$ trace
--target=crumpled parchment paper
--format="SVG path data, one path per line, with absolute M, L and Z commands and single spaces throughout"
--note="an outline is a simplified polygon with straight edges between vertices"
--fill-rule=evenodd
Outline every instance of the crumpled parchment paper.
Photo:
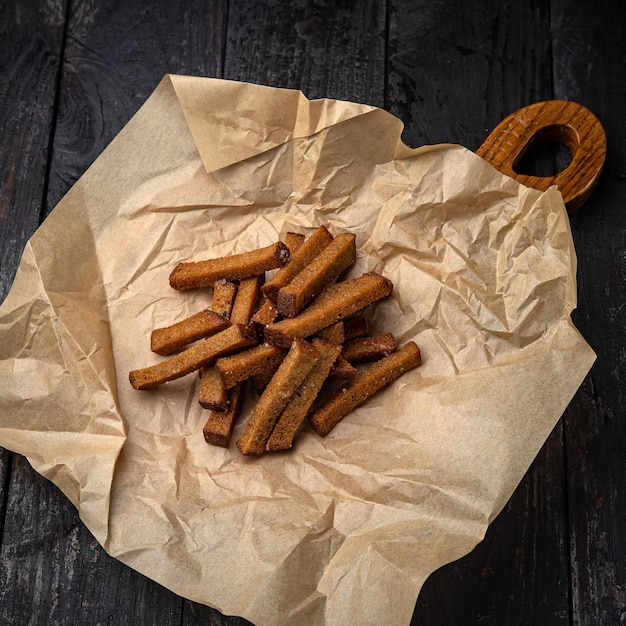
M 400 141 L 402 122 L 378 108 L 333 100 L 308 101 L 300 92 L 227 81 L 169 75 L 28 241 L 12 290 L 0 309 L 0 445 L 26 456 L 35 469 L 56 484 L 77 507 L 85 524 L 110 554 L 181 595 L 259 624 L 408 624 L 422 583 L 433 570 L 471 551 L 507 501 L 596 358 L 569 319 L 576 302 L 575 257 L 567 215 L 557 188 L 541 194 L 501 175 L 466 148 L 449 144 L 410 149 Z M 290 230 L 309 234 L 317 226 L 356 233 L 359 259 L 353 274 L 376 269 L 394 281 L 394 295 L 368 311 L 373 332 L 392 331 L 401 343 L 414 339 L 422 349 L 423 363 L 349 416 L 324 440 L 305 428 L 292 452 L 245 459 L 233 445 L 246 419 L 240 419 L 230 449 L 208 447 L 200 433 L 207 415 L 195 400 L 197 377 L 188 377 L 151 392 L 135 392 L 128 383 L 128 372 L 160 359 L 149 351 L 149 332 L 210 304 L 211 290 L 179 293 L 169 287 L 168 276 L 175 264 L 269 245 Z

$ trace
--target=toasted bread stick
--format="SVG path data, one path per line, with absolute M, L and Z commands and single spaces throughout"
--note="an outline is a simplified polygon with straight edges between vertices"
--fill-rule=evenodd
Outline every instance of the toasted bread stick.
M 344 341 L 348 341 L 348 340 L 367 336 L 369 331 L 367 319 L 362 315 L 358 315 L 351 316 L 343 320 L 344 328 Z
M 265 296 L 262 296 L 260 304 L 257 310 L 251 318 L 251 324 L 260 335 L 263 331 L 265 326 L 270 323 L 274 322 L 278 316 L 278 312 L 273 302 Z
M 316 432 L 321 436 L 325 436 L 352 410 L 358 406 L 382 388 L 395 380 L 405 373 L 421 364 L 420 350 L 414 342 L 409 342 L 391 354 L 371 364 L 352 381 L 335 393 L 329 400 L 313 411 L 310 417 L 310 422 Z
M 224 384 L 227 389 L 232 387 L 236 384 L 263 372 L 277 365 L 284 358 L 286 350 L 281 349 L 266 343 L 264 343 L 234 355 L 220 359 L 216 363 L 216 367 L 220 373 Z
M 390 280 L 377 273 L 369 272 L 356 278 L 343 281 L 330 286 L 307 308 L 295 317 L 274 322 L 266 326 L 264 336 L 266 341 L 278 347 L 288 348 L 295 337 L 305 338 L 312 335 L 318 331 L 342 319 L 391 294 L 394 285 Z
M 266 271 L 284 266 L 289 257 L 289 251 L 285 244 L 279 241 L 271 245 L 248 252 L 201 261 L 193 262 L 181 262 L 174 269 L 170 275 L 170 286 L 178 290 L 184 290 L 212 286 L 218 279 L 239 280 L 261 274 Z
M 246 425 L 244 432 L 237 442 L 237 446 L 243 455 L 257 455 L 263 453 L 272 430 L 280 414 L 295 391 L 313 366 L 318 356 L 317 350 L 309 343 L 300 339 L 295 339 L 288 353 L 262 394 L 255 406 Z
M 290 258 L 288 263 L 276 273 L 274 277 L 267 282 L 262 288 L 264 295 L 274 302 L 276 301 L 279 290 L 286 285 L 318 256 L 333 240 L 332 236 L 324 226 L 320 226 L 311 234 Z
M 164 383 L 186 375 L 202 367 L 215 362 L 219 358 L 255 344 L 256 336 L 246 325 L 234 324 L 219 333 L 207 338 L 179 353 L 172 356 L 152 366 L 130 372 L 129 379 L 132 386 L 137 389 L 152 389 Z
M 282 317 L 294 317 L 304 308 L 346 269 L 352 265 L 356 259 L 355 235 L 350 233 L 344 233 L 337 236 L 307 265 L 286 285 L 279 290 L 276 299 L 277 309 Z
M 169 355 L 189 344 L 222 331 L 231 324 L 228 320 L 207 309 L 196 313 L 176 323 L 166 327 L 154 329 L 151 334 L 151 351 L 163 356 Z
M 329 378 L 337 380 L 352 380 L 358 375 L 358 370 L 340 354 L 337 358 L 332 366 L 329 374 Z
M 211 310 L 228 319 L 230 319 L 231 313 L 238 287 L 238 283 L 221 279 L 214 283 L 212 304 L 211 305 Z
M 203 435 L 206 442 L 210 444 L 224 447 L 228 447 L 234 426 L 239 415 L 243 396 L 243 385 L 239 384 L 229 390 L 228 397 L 228 405 L 225 411 L 211 411 L 203 428 Z
M 203 367 L 201 370 L 201 375 L 198 393 L 198 402 L 203 408 L 218 411 L 226 411 L 229 406 L 229 395 L 218 370 L 214 367 Z
M 205 437 L 209 434 L 211 428 L 214 424 L 218 429 L 217 438 L 221 437 L 225 431 L 230 432 L 238 415 L 237 411 L 232 411 L 233 399 L 233 390 L 226 389 L 219 371 L 214 367 L 209 369 L 205 368 L 202 375 L 198 399 L 202 407 L 217 411 L 228 412 L 228 417 L 232 422 L 229 427 L 227 419 L 209 419 L 204 429 Z M 247 324 L 256 308 L 260 295 L 260 288 L 265 277 L 260 275 L 241 280 L 238 287 L 232 308 L 230 318 L 232 323 Z
M 230 316 L 231 323 L 237 323 L 248 324 L 257 307 L 261 294 L 260 290 L 264 279 L 264 274 L 240 280 L 240 282 Z
M 374 337 L 368 337 L 358 338 L 350 340 L 344 344 L 341 355 L 348 363 L 358 363 L 374 361 L 384 357 L 396 350 L 397 344 L 395 339 L 392 333 L 388 332 Z
M 339 321 L 331 325 L 318 331 L 315 335 L 317 337 L 336 344 L 341 344 L 345 341 L 345 336 L 344 321 Z
M 311 370 L 297 389 L 280 415 L 267 442 L 266 449 L 272 451 L 291 449 L 297 431 L 307 414 L 327 377 L 334 362 L 341 350 L 341 346 L 321 339 L 313 339 L 312 344 L 317 350 L 319 355 Z
M 251 323 L 257 332 L 262 337 L 263 330 L 266 325 L 276 320 L 278 316 L 278 311 L 274 302 L 263 293 L 258 309 L 251 318 Z M 293 256 L 303 244 L 305 240 L 304 235 L 292 232 L 288 232 L 285 236 L 285 241 L 290 253 L 290 263 Z
M 203 367 L 200 371 L 200 382 L 198 394 L 198 401 L 203 408 L 221 411 L 226 411 L 229 405 L 228 393 L 222 382 L 219 372 L 213 367 Z M 238 290 L 238 283 L 227 281 L 223 279 L 215 282 L 213 291 L 212 310 L 226 319 L 230 319 L 231 313 Z
M 301 247 L 305 240 L 305 235 L 299 233 L 291 232 L 287 232 L 284 239 L 285 240 L 285 244 L 289 250 L 290 254 L 290 260 L 300 247 Z

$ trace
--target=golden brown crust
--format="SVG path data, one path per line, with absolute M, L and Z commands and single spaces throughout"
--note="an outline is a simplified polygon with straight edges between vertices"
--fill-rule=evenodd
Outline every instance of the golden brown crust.
M 266 343 L 251 348 L 228 357 L 220 358 L 216 363 L 216 367 L 219 371 L 224 384 L 227 389 L 232 387 L 242 381 L 264 372 L 268 369 L 278 365 L 285 355 L 286 351 Z
M 238 283 L 221 279 L 214 283 L 212 304 L 211 305 L 211 310 L 228 319 L 230 319 L 232 309 L 235 299 L 238 287 Z
M 341 355 L 344 359 L 350 363 L 357 363 L 374 361 L 384 357 L 395 351 L 397 347 L 397 343 L 392 333 L 388 332 L 374 337 L 366 337 L 353 339 L 345 343 Z
M 369 331 L 367 319 L 362 315 L 354 315 L 343 320 L 344 328 L 344 341 L 348 341 L 348 340 L 367 336 Z
M 295 254 L 305 241 L 305 236 L 300 233 L 291 232 L 287 232 L 285 236 L 285 244 L 289 250 L 290 254 L 290 260 L 294 254 Z
M 396 343 L 391 333 L 369 338 L 362 310 L 393 292 L 392 281 L 371 271 L 353 279 L 343 280 L 356 259 L 355 234 L 345 233 L 332 237 L 325 227 L 320 227 L 308 238 L 289 231 L 284 241 L 245 253 L 197 262 L 179 263 L 169 276 L 172 288 L 183 290 L 214 285 L 212 310 L 202 311 L 166 328 L 155 329 L 151 336 L 153 351 L 166 356 L 194 341 L 194 345 L 152 366 L 129 372 L 129 380 L 135 389 L 150 389 L 200 369 L 199 404 L 210 410 L 202 432 L 207 443 L 228 447 L 242 403 L 244 385 L 253 384 L 260 396 L 237 444 L 239 451 L 246 455 L 258 455 L 266 451 L 292 448 L 295 435 L 316 400 L 322 404 L 310 415 L 312 427 L 323 437 L 350 411 L 400 375 L 420 363 L 419 348 L 411 341 L 395 353 Z M 325 382 L 333 378 L 347 380 L 340 392 L 331 396 L 324 391 Z M 353 363 L 379 359 L 359 373 Z M 265 286 L 265 271 L 279 269 Z
M 279 241 L 268 246 L 251 251 L 202 261 L 178 263 L 170 275 L 170 284 L 173 289 L 184 290 L 211 286 L 219 279 L 234 280 L 240 280 L 261 274 L 265 271 L 281 267 L 286 263 L 289 257 L 289 251 L 285 244 Z
M 231 324 L 228 320 L 207 309 L 198 312 L 176 323 L 166 327 L 154 329 L 151 334 L 151 350 L 159 355 L 167 356 L 194 342 L 222 331 Z
M 224 385 L 219 371 L 213 367 L 206 367 L 201 369 L 201 374 L 198 395 L 198 402 L 204 408 L 219 411 L 225 411 L 228 407 L 229 400 L 227 391 Z
M 244 432 L 237 442 L 237 446 L 243 455 L 258 455 L 264 452 L 267 441 L 280 414 L 295 391 L 314 365 L 318 355 L 317 350 L 309 343 L 300 339 L 295 339 L 288 353 L 256 404 L 246 425 Z
M 251 384 L 253 388 L 258 395 L 261 395 L 278 368 L 280 361 L 270 367 L 268 367 L 263 371 L 256 374 L 250 378 Z
M 356 278 L 343 281 L 330 286 L 306 309 L 296 317 L 282 320 L 266 325 L 264 336 L 266 341 L 279 347 L 288 348 L 295 337 L 305 338 L 342 319 L 391 294 L 394 286 L 390 280 L 377 273 L 369 272 Z
M 251 323 L 258 333 L 262 333 L 265 326 L 270 323 L 274 322 L 278 316 L 278 312 L 273 302 L 265 296 L 262 296 L 260 305 L 254 314 L 251 319 Z
M 269 451 L 285 450 L 291 448 L 297 431 L 307 414 L 327 377 L 332 366 L 340 352 L 341 346 L 319 339 L 314 339 L 312 343 L 319 355 L 310 371 L 297 389 L 280 415 L 272 431 L 265 448 Z
M 211 411 L 203 428 L 203 435 L 206 442 L 210 444 L 224 447 L 228 447 L 234 426 L 239 415 L 242 402 L 243 392 L 243 385 L 239 384 L 228 391 L 228 405 L 225 411 Z
M 352 380 L 357 376 L 358 372 L 356 368 L 344 358 L 340 354 L 335 361 L 329 373 L 329 378 L 337 380 Z
M 212 367 L 203 367 L 200 371 L 200 375 L 201 379 L 199 388 L 198 401 L 203 408 L 223 411 L 227 409 L 228 395 L 218 372 Z M 238 289 L 238 283 L 227 281 L 223 279 L 215 282 L 213 291 L 212 310 L 226 319 L 230 319 L 230 317 L 237 293 Z
M 275 274 L 276 275 L 263 286 L 263 294 L 275 303 L 279 290 L 286 285 L 298 274 L 314 260 L 316 256 L 320 254 L 333 240 L 332 236 L 324 226 L 320 226 L 311 234 L 290 258 L 289 262 Z
M 282 317 L 294 317 L 304 308 L 346 269 L 352 265 L 356 259 L 355 235 L 348 233 L 339 234 L 287 284 L 279 290 L 276 299 L 277 309 Z
M 409 342 L 390 355 L 371 364 L 352 381 L 335 393 L 329 400 L 313 411 L 310 417 L 310 422 L 315 431 L 321 436 L 325 436 L 352 410 L 358 406 L 382 388 L 398 378 L 407 371 L 421 365 L 421 360 L 419 348 L 414 342 Z
M 130 371 L 129 378 L 131 385 L 136 389 L 152 389 L 164 383 L 186 375 L 203 367 L 213 363 L 219 358 L 250 346 L 256 344 L 256 335 L 245 325 L 235 324 L 222 331 L 154 365 L 141 369 Z
M 264 279 L 264 275 L 258 275 L 240 281 L 232 309 L 230 319 L 232 323 L 237 323 L 248 324 L 257 307 L 261 294 L 260 290 Z
M 317 337 L 336 344 L 341 344 L 345 341 L 345 336 L 344 321 L 339 321 L 331 325 L 318 331 L 315 335 Z

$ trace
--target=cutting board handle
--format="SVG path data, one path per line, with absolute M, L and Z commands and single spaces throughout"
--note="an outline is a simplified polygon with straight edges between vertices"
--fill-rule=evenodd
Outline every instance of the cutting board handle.
M 552 100 L 532 104 L 522 108 L 508 116 L 493 130 L 476 153 L 503 173 L 530 187 L 543 191 L 557 184 L 569 213 L 575 211 L 589 198 L 597 183 L 604 164 L 606 153 L 606 136 L 601 123 L 589 109 L 575 102 L 560 100 Z M 515 168 L 528 150 L 545 143 L 557 143 L 565 145 L 572 153 L 572 160 L 567 168 L 552 176 L 533 176 L 516 173 Z

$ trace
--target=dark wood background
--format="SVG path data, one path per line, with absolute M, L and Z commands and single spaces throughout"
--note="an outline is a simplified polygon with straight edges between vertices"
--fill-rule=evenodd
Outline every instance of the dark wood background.
M 626 623 L 626 127 L 626 43 L 623 1 L 567 0 L 275 0 L 264 2 L 244 0 L 0 0 L 0 302 L 9 291 L 24 245 L 37 226 L 145 100 L 166 72 L 210 76 L 302 89 L 309 98 L 328 97 L 358 101 L 384 107 L 405 121 L 405 141 L 410 145 L 453 141 L 474 150 L 505 115 L 533 101 L 557 98 L 575 100 L 595 111 L 608 136 L 608 158 L 597 192 L 571 220 L 578 256 L 579 304 L 574 320 L 599 358 L 511 500 L 473 553 L 431 575 L 417 602 L 413 623 L 424 625 L 610 625 Z M 0 624 L 186 624 L 239 625 L 247 622 L 180 598 L 109 557 L 95 541 L 58 489 L 35 473 L 25 459 L 0 448 Z M 523 166 L 547 174 L 566 163 L 562 149 L 540 152 Z

